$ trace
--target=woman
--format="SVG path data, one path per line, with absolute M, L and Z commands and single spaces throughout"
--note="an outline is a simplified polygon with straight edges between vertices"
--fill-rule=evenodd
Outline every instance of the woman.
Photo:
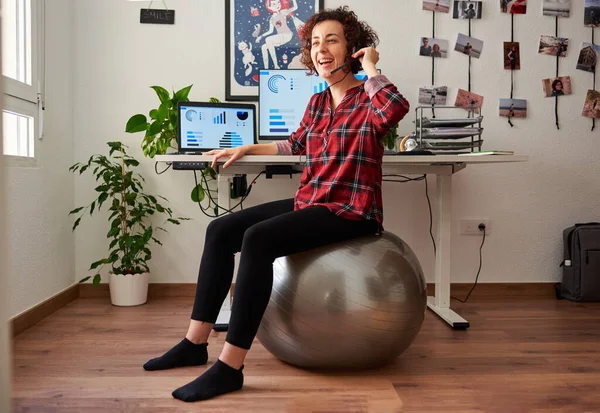
M 207 339 L 231 284 L 234 267 L 234 253 L 241 252 L 231 316 L 225 345 L 217 361 L 202 376 L 173 392 L 173 397 L 186 401 L 202 400 L 241 389 L 243 382 L 243 362 L 255 336 L 270 298 L 273 279 L 273 263 L 276 258 L 360 236 L 377 233 L 383 230 L 382 198 L 381 193 L 383 144 L 382 137 L 408 113 L 409 104 L 388 79 L 376 70 L 379 54 L 374 47 L 378 42 L 377 36 L 368 25 L 358 20 L 355 14 L 344 7 L 320 12 L 309 19 L 304 28 L 302 42 L 302 61 L 312 74 L 316 71 L 329 83 L 328 89 L 312 97 L 298 129 L 288 140 L 206 152 L 214 156 L 213 168 L 219 158 L 229 157 L 223 167 L 246 155 L 302 154 L 307 156 L 307 162 L 295 198 L 263 204 L 224 216 L 211 222 L 207 230 L 204 250 L 199 271 L 196 297 L 186 338 L 161 357 L 151 360 L 143 366 L 148 371 L 207 363 Z M 369 77 L 366 82 L 359 81 L 351 73 L 358 73 L 360 63 Z M 345 63 L 344 68 L 332 74 L 333 70 Z

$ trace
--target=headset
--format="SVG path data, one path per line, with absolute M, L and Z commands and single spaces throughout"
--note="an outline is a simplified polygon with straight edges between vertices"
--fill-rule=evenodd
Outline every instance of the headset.
M 350 57 L 347 61 L 330 72 L 330 74 L 334 74 L 336 72 L 349 65 L 350 65 L 350 69 L 353 74 L 355 74 L 362 70 L 362 65 L 359 59 L 357 58 Z M 359 50 L 367 46 L 364 37 L 364 31 L 360 28 L 357 42 L 352 50 L 352 55 L 356 53 Z

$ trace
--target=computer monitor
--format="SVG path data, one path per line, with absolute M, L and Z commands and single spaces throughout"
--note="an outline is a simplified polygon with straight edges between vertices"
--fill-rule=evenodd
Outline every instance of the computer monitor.
M 328 85 L 324 79 L 317 75 L 307 76 L 307 69 L 281 69 L 279 70 L 260 70 L 259 77 L 259 138 L 266 140 L 281 140 L 288 139 L 291 133 L 296 131 L 304 114 L 309 101 L 312 95 L 327 89 Z M 354 75 L 357 79 L 365 81 L 368 77 L 363 70 Z
M 256 117 L 254 105 L 250 104 L 218 103 L 204 102 L 178 102 L 178 131 L 177 140 L 179 152 L 184 153 L 198 153 L 221 148 L 231 148 L 257 142 L 255 121 Z

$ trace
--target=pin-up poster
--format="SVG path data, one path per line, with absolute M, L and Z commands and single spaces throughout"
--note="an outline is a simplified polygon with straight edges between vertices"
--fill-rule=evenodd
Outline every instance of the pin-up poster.
M 312 15 L 323 9 L 323 0 L 226 0 L 226 100 L 257 101 L 259 70 L 267 69 L 305 68 L 300 61 L 300 45 L 299 30 Z

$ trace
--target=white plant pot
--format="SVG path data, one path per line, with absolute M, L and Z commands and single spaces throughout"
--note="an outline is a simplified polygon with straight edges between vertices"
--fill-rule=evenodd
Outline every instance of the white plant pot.
M 147 298 L 149 278 L 149 273 L 135 274 L 130 274 L 124 275 L 111 273 L 109 276 L 109 285 L 111 300 L 112 304 L 116 306 L 134 306 L 141 305 L 147 302 Z

